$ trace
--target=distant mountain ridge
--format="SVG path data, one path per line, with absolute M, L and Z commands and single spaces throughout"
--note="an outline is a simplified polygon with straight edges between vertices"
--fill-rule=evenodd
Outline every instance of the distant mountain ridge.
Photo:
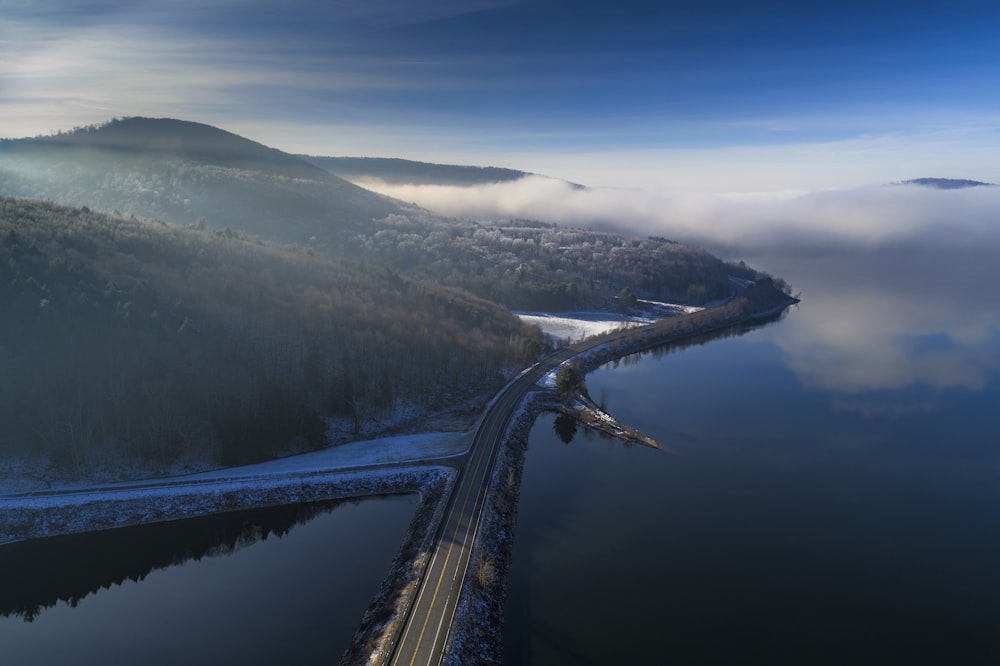
M 439 185 L 464 187 L 511 182 L 532 176 L 546 178 L 551 177 L 529 172 L 492 166 L 474 166 L 434 163 L 397 158 L 320 156 L 300 155 L 302 159 L 351 182 L 362 184 L 366 181 L 376 180 L 392 185 Z M 570 182 L 574 189 L 585 189 L 582 185 Z
M 991 187 L 996 185 L 992 183 L 967 179 L 937 178 L 927 177 L 899 181 L 893 185 L 916 185 L 938 189 L 962 189 L 976 187 Z
M 515 181 L 534 174 L 517 170 L 490 166 L 486 167 L 432 163 L 396 158 L 364 157 L 332 157 L 300 155 L 303 160 L 350 181 L 370 179 L 377 179 L 389 184 L 425 184 L 465 186 Z

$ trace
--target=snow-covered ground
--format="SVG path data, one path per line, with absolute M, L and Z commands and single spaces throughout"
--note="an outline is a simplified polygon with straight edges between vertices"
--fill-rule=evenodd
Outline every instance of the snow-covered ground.
M 471 433 L 444 432 L 400 436 L 355 442 L 325 450 L 241 467 L 228 468 L 188 475 L 94 486 L 61 486 L 40 494 L 0 496 L 0 542 L 179 518 L 253 506 L 369 495 L 386 492 L 414 492 L 430 483 L 453 478 L 454 470 L 444 467 L 377 467 L 384 464 L 411 463 L 460 455 L 467 451 L 471 441 Z
M 620 314 L 604 312 L 585 312 L 553 314 L 534 312 L 514 312 L 520 319 L 528 323 L 537 324 L 545 334 L 558 341 L 568 339 L 573 342 L 631 325 L 641 325 L 651 323 L 651 319 L 640 317 L 626 317 Z
M 574 342 L 624 327 L 648 324 L 658 319 L 678 314 L 685 314 L 705 309 L 698 306 L 690 306 L 640 299 L 636 301 L 645 312 L 642 316 L 628 316 L 613 312 L 585 312 L 553 313 L 514 311 L 516 315 L 525 322 L 537 324 L 545 334 L 558 341 L 567 339 Z
M 471 443 L 471 432 L 438 432 L 397 436 L 352 442 L 327 449 L 240 467 L 221 469 L 185 477 L 194 480 L 247 478 L 252 477 L 336 471 L 350 468 L 383 464 L 418 462 L 425 460 L 450 457 L 466 453 Z
M 525 322 L 537 324 L 545 334 L 557 341 L 569 339 L 571 343 L 625 327 L 645 325 L 660 319 L 680 314 L 687 314 L 703 310 L 705 307 L 684 305 L 640 299 L 637 301 L 648 316 L 625 316 L 617 313 L 605 312 L 578 312 L 554 314 L 548 313 L 514 311 L 516 315 Z M 555 378 L 560 368 L 556 368 L 539 380 L 538 385 L 550 389 L 555 389 Z
M 256 464 L 194 473 L 175 472 L 155 479 L 136 479 L 115 483 L 100 483 L 87 482 L 72 484 L 55 484 L 45 488 L 36 481 L 26 484 L 24 480 L 14 477 L 0 478 L 0 501 L 15 494 L 33 491 L 89 490 L 96 485 L 111 490 L 137 484 L 170 484 L 179 481 L 205 482 L 215 480 L 220 482 L 263 477 L 337 471 L 346 469 L 384 464 L 416 462 L 460 455 L 467 451 L 471 442 L 471 432 L 436 432 L 405 435 L 351 442 L 319 451 L 290 456 Z
M 677 314 L 688 314 L 705 309 L 703 306 L 693 306 L 662 302 L 642 299 L 638 299 L 638 303 L 642 304 L 646 308 L 652 311 L 659 316 L 669 316 Z

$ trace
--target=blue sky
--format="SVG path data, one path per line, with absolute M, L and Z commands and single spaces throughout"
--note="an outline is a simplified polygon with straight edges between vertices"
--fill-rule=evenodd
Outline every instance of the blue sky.
M 319 154 L 383 155 L 522 168 L 590 184 L 716 191 L 750 191 L 841 187 L 930 175 L 1000 180 L 1000 3 L 964 0 L 948 2 L 730 2 L 518 2 L 507 0 L 343 1 L 158 0 L 152 1 L 0 0 L 0 136 L 26 136 L 132 115 L 179 117 L 214 124 L 282 149 Z

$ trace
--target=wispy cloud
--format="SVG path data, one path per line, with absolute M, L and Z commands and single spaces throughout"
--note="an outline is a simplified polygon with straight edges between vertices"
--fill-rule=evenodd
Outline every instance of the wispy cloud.
M 525 217 L 578 226 L 600 226 L 638 235 L 659 235 L 695 242 L 790 280 L 809 315 L 767 330 L 761 338 L 779 347 L 787 364 L 804 385 L 850 394 L 837 407 L 873 414 L 916 409 L 912 405 L 882 404 L 870 392 L 911 387 L 979 389 L 997 368 L 997 347 L 1000 343 L 997 257 L 1000 251 L 1000 187 L 947 190 L 891 185 L 811 192 L 780 192 L 734 195 L 697 194 L 617 188 L 579 190 L 561 181 L 536 176 L 511 183 L 464 187 L 377 185 L 378 190 L 447 214 L 485 220 Z
M 901 15 L 882 6 L 765 15 L 745 3 L 677 8 L 669 3 L 647 3 L 624 11 L 608 3 L 578 2 L 570 16 L 556 4 L 503 0 L 364 1 L 190 0 L 4 0 L 0 18 L 0 114 L 4 136 L 23 136 L 135 114 L 180 117 L 234 128 L 276 147 L 313 153 L 382 155 L 495 164 L 545 173 L 592 185 L 619 185 L 707 191 L 836 188 L 938 172 L 1000 181 L 995 155 L 1000 142 L 995 89 L 987 85 L 996 44 L 988 14 L 964 12 L 952 5 Z M 303 138 L 302 127 L 316 128 Z
M 224 39 L 144 26 L 97 25 L 89 28 L 54 26 L 13 26 L 8 22 L 2 32 L 19 36 L 0 45 L 0 82 L 5 136 L 25 136 L 101 121 L 120 115 L 176 116 L 219 123 L 281 117 L 287 126 L 294 126 L 295 119 L 322 113 L 345 120 L 358 115 L 358 109 L 345 103 L 345 97 L 377 92 L 426 89 L 428 85 L 447 85 L 443 80 L 425 81 L 404 75 L 405 68 L 397 63 L 387 66 L 380 56 L 368 59 L 316 53 L 307 48 L 261 39 Z

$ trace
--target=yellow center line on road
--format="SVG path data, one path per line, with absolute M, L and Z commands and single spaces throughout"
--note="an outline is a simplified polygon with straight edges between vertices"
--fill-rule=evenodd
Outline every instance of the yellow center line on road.
M 469 481 L 462 504 L 456 516 L 456 524 L 432 597 L 413 651 L 409 666 L 414 665 L 430 619 L 430 609 L 434 608 L 461 526 L 461 520 L 473 491 L 477 493 L 486 483 L 486 488 L 484 492 L 488 492 L 488 484 L 486 479 L 478 483 L 474 482 L 486 460 L 496 453 L 495 445 L 498 438 L 502 436 L 508 423 L 509 412 L 540 378 L 566 360 L 597 345 L 593 342 L 586 345 L 579 343 L 571 348 L 565 348 L 552 354 L 518 378 L 503 392 L 488 412 L 480 427 L 481 437 L 477 437 L 478 443 L 474 441 L 471 451 L 473 456 L 479 454 L 479 458 L 470 476 L 463 478 Z M 488 440 L 494 442 L 489 448 L 490 455 L 483 453 L 481 443 Z M 502 412 L 505 416 L 499 420 L 501 431 L 490 437 L 489 432 L 499 427 L 495 421 Z M 440 625 L 435 637 L 435 642 L 440 632 Z M 410 633 L 408 626 L 404 634 Z M 516 401 L 511 395 L 517 395 Z
M 470 484 L 458 514 L 456 525 L 451 540 L 432 598 L 429 607 L 433 609 L 452 553 L 458 532 L 461 526 L 461 517 L 464 513 L 469 499 L 476 484 Z M 415 663 L 419 649 L 425 634 L 430 617 L 430 613 L 426 613 L 424 621 L 409 665 L 411 666 Z M 484 460 L 487 456 L 484 455 L 480 457 L 475 470 L 470 478 L 477 476 Z

